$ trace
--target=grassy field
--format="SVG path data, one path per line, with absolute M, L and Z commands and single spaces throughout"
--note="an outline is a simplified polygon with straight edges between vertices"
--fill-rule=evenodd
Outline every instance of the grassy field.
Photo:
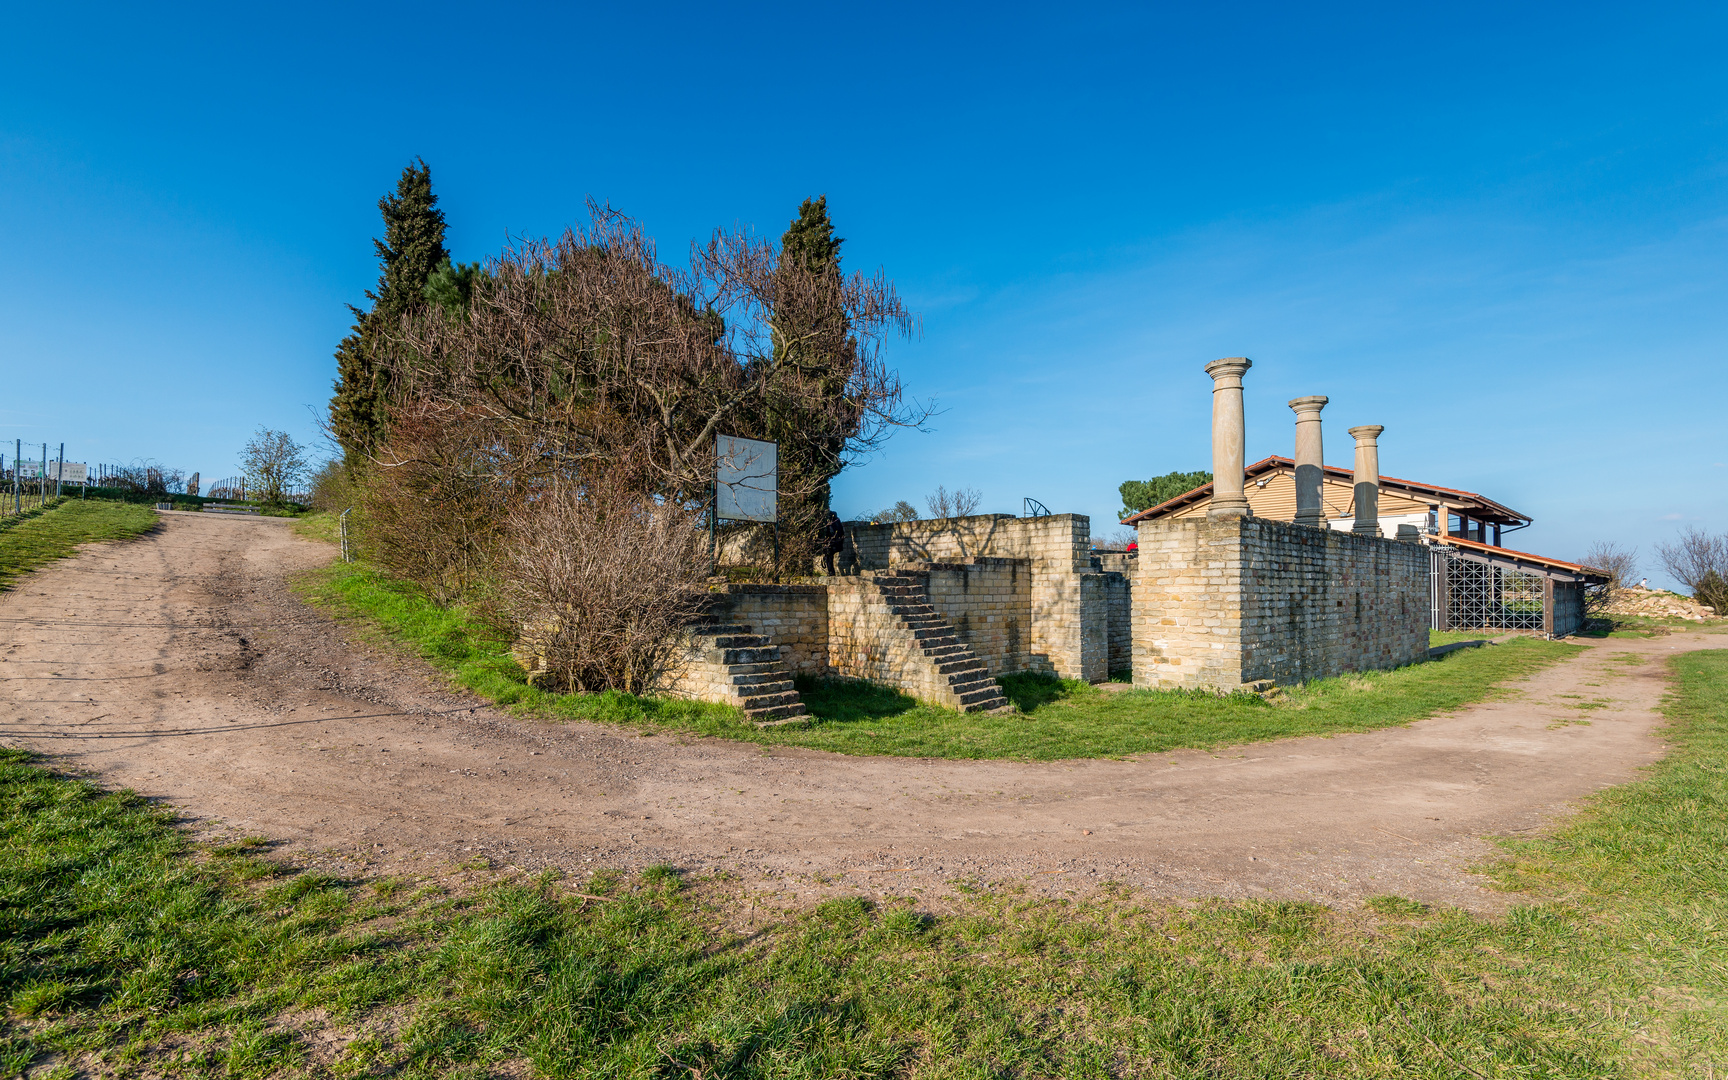
M 259 838 L 198 847 L 173 827 L 170 809 L 51 774 L 14 751 L 0 758 L 0 1075 L 160 1075 L 210 1078 L 530 1075 L 564 1077 L 1517 1077 L 1711 1076 L 1728 1051 L 1728 650 L 1676 658 L 1677 692 L 1668 703 L 1673 751 L 1642 781 L 1602 793 L 1554 837 L 1513 843 L 1493 874 L 1523 894 L 1507 916 L 1487 919 L 1383 896 L 1352 912 L 1278 901 L 1152 904 L 1116 886 L 1068 899 L 1033 899 L 1006 885 L 965 887 L 938 912 L 909 898 L 878 904 L 840 896 L 812 910 L 781 910 L 746 897 L 740 883 L 654 868 L 631 880 L 606 872 L 581 880 L 500 875 L 478 867 L 414 881 L 332 879 L 280 865 Z
M 148 507 L 107 500 L 62 498 L 44 510 L 0 521 L 0 590 L 7 589 L 18 575 L 54 560 L 73 554 L 79 546 L 94 541 L 120 539 L 137 535 L 153 527 L 158 519 L 154 510 Z
M 505 645 L 457 609 L 440 608 L 411 587 L 357 563 L 333 565 L 301 579 L 300 594 L 376 640 L 409 647 L 469 689 L 499 703 L 551 718 L 644 724 L 702 735 L 869 755 L 1037 760 L 1128 755 L 1184 747 L 1203 748 L 1292 736 L 1365 731 L 1409 722 L 1494 696 L 1496 684 L 1525 676 L 1579 651 L 1577 645 L 1523 639 L 1498 647 L 1462 651 L 1428 664 L 1319 681 L 1289 691 L 1275 704 L 1250 695 L 1137 690 L 1106 691 L 1083 683 L 1022 674 L 1001 680 L 1019 715 L 962 714 L 923 704 L 890 688 L 848 681 L 799 679 L 799 687 L 813 720 L 802 726 L 757 730 L 728 706 L 636 697 L 624 694 L 558 695 L 529 688 Z

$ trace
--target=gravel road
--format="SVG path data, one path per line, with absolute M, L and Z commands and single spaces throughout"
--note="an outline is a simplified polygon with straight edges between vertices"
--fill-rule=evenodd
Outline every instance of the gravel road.
M 1084 892 L 1111 880 L 1163 897 L 1252 896 L 1308 899 L 1345 906 L 1385 892 L 1486 911 L 1505 903 L 1466 868 L 1494 851 L 1483 837 L 1540 830 L 1583 794 L 1631 779 L 1662 752 L 1654 709 L 1665 687 L 1661 663 L 1678 650 L 1722 646 L 1723 638 L 1700 634 L 1603 643 L 1518 685 L 1512 697 L 1398 729 L 1116 760 L 1025 763 L 870 758 L 516 718 L 452 689 L 427 666 L 364 643 L 289 593 L 290 576 L 331 560 L 333 548 L 296 537 L 282 520 L 163 512 L 160 527 L 133 541 L 101 544 L 29 576 L 0 598 L 0 743 L 37 749 L 60 766 L 174 804 L 202 834 L 263 834 L 295 861 L 360 873 L 425 873 L 482 856 L 498 866 L 632 869 L 664 861 L 693 870 L 727 869 L 793 898 L 845 892 L 919 894 L 934 902 L 956 881 L 1017 882 L 1038 893 Z

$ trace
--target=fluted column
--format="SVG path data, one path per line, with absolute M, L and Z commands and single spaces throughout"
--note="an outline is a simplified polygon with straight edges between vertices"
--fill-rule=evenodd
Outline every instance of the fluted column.
M 1290 400 L 1287 405 L 1296 413 L 1295 462 L 1296 514 L 1294 523 L 1315 527 L 1327 527 L 1323 503 L 1323 451 L 1321 411 L 1329 400 L 1325 395 L 1314 395 Z
M 1358 535 L 1381 536 L 1378 521 L 1378 498 L 1379 476 L 1377 437 L 1385 429 L 1379 425 L 1366 425 L 1347 429 L 1355 439 L 1354 484 L 1355 513 L 1352 532 Z
M 1204 369 L 1214 380 L 1212 422 L 1212 437 L 1214 492 L 1207 515 L 1210 520 L 1232 519 L 1248 516 L 1250 508 L 1244 492 L 1244 418 L 1242 376 L 1252 365 L 1247 357 L 1231 357 L 1211 361 Z

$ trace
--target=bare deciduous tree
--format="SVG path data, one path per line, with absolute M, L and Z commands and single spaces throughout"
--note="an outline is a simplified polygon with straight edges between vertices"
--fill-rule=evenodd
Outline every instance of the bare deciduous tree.
M 285 503 L 289 494 L 304 481 L 308 465 L 304 449 L 288 433 L 261 427 L 243 450 L 243 467 L 248 485 L 264 503 Z
M 1582 560 L 1584 564 L 1603 571 L 1609 575 L 1608 587 L 1613 589 L 1628 588 L 1638 577 L 1637 549 L 1626 549 L 1610 542 L 1598 542 L 1590 547 Z
M 658 499 L 610 482 L 579 486 L 562 482 L 542 492 L 514 516 L 501 551 L 498 607 L 506 626 L 519 629 L 520 648 L 536 657 L 539 680 L 554 688 L 575 691 L 619 689 L 638 694 L 656 688 L 677 658 L 680 632 L 704 609 L 707 554 L 700 517 L 675 501 Z
M 1711 535 L 1693 525 L 1681 531 L 1675 543 L 1657 543 L 1656 550 L 1659 558 L 1669 573 L 1689 589 L 1697 601 L 1714 609 L 1718 615 L 1728 614 L 1728 535 Z
M 403 397 L 469 410 L 487 419 L 501 435 L 569 468 L 599 463 L 613 475 L 628 469 L 637 488 L 695 503 L 707 496 L 716 434 L 759 435 L 771 400 L 783 409 L 794 401 L 807 438 L 844 434 L 850 458 L 872 450 L 895 428 L 923 423 L 930 410 L 906 400 L 899 378 L 881 362 L 881 347 L 889 336 L 913 332 L 914 321 L 885 277 L 819 275 L 782 262 L 775 244 L 721 230 L 681 268 L 662 263 L 637 222 L 590 203 L 591 224 L 554 242 L 520 242 L 489 263 L 464 316 L 452 318 L 440 308 L 406 318 L 388 350 L 392 384 Z M 814 380 L 790 360 L 819 347 L 825 355 L 846 355 L 851 370 Z M 784 326 L 802 327 L 802 337 L 850 333 L 843 342 L 787 341 Z
M 975 511 L 981 501 L 981 494 L 976 488 L 960 488 L 950 493 L 944 486 L 939 485 L 936 491 L 926 498 L 926 504 L 932 518 L 943 519 L 969 516 Z

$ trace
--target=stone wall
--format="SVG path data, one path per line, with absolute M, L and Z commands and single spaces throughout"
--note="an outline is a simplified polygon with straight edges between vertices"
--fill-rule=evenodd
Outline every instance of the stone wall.
M 873 581 L 860 577 L 831 578 L 827 587 L 829 614 L 828 661 L 831 672 L 842 677 L 864 679 L 894 687 L 923 701 L 944 703 L 948 695 L 947 682 L 922 653 L 915 638 L 907 632 L 899 618 L 893 614 Z
M 855 521 L 846 525 L 851 556 L 859 569 L 885 569 L 903 565 L 993 558 L 1026 559 L 1031 571 L 1031 631 L 1028 666 L 1091 682 L 1103 681 L 1108 676 L 1107 605 L 1102 575 L 1091 567 L 1089 517 L 1064 513 L 1029 519 L 997 514 L 872 525 Z
M 1137 564 L 1136 555 L 1132 552 L 1100 551 L 1091 554 L 1096 564 L 1095 568 L 1101 571 L 1120 573 L 1132 578 Z
M 754 584 L 730 584 L 717 592 L 715 612 L 737 622 L 750 625 L 755 633 L 768 635 L 779 648 L 782 661 L 794 674 L 823 675 L 830 673 L 828 588 L 823 585 Z
M 1132 583 L 1126 575 L 1118 572 L 1106 572 L 1103 576 L 1107 610 L 1108 669 L 1111 675 L 1130 670 L 1133 664 L 1132 633 Z
M 1133 669 L 1136 686 L 1228 689 L 1264 678 L 1289 685 L 1357 670 L 1391 668 L 1425 659 L 1428 645 L 1428 554 L 1424 546 L 1254 518 L 1219 521 L 1169 518 L 1141 523 L 1133 603 Z
M 904 568 L 926 571 L 929 575 L 928 595 L 930 603 L 955 629 L 959 637 L 972 648 L 994 676 L 1029 670 L 1050 671 L 1048 664 L 1034 661 L 1031 649 L 1031 575 L 1028 559 L 978 558 L 963 562 L 908 563 Z

